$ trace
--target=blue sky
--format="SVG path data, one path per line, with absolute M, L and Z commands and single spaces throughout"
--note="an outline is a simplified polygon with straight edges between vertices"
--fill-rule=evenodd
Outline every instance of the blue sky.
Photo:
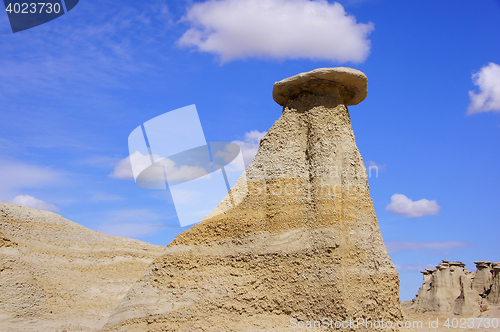
M 422 282 L 421 269 L 439 264 L 441 259 L 460 260 L 475 271 L 474 260 L 500 260 L 500 66 L 500 1 L 389 1 L 379 0 L 327 2 L 299 0 L 151 1 L 102 1 L 82 0 L 70 13 L 38 27 L 12 35 L 6 14 L 0 16 L 0 200 L 54 211 L 91 229 L 165 245 L 186 228 L 181 228 L 167 191 L 142 189 L 118 170 L 128 155 L 127 137 L 137 126 L 160 114 L 195 103 L 207 141 L 240 141 L 250 156 L 260 137 L 279 118 L 282 108 L 271 99 L 274 81 L 320 67 L 349 66 L 367 73 L 369 95 L 360 105 L 349 107 L 357 144 L 367 165 L 377 165 L 380 173 L 370 175 L 370 189 L 385 244 L 400 274 L 402 300 L 412 299 Z

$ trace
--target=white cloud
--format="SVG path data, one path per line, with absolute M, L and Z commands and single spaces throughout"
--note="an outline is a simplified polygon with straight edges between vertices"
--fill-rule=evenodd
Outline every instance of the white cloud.
M 178 41 L 179 46 L 196 47 L 199 51 L 213 53 L 219 56 L 222 62 L 249 57 L 288 58 L 294 59 L 301 58 L 330 60 L 341 62 L 363 62 L 370 53 L 370 41 L 366 38 L 374 29 L 373 23 L 364 24 L 356 22 L 356 17 L 347 14 L 340 3 L 330 3 L 325 0 L 209 0 L 192 6 L 182 20 L 189 23 L 190 27 Z
M 8 202 L 14 204 L 26 207 L 40 210 L 44 210 L 54 212 L 58 212 L 61 210 L 55 206 L 55 205 L 47 203 L 43 201 L 32 196 L 26 195 L 18 195 L 13 199 Z
M 151 157 L 148 155 L 144 155 L 137 150 L 134 154 L 119 161 L 115 166 L 114 170 L 109 176 L 116 179 L 134 180 L 134 172 L 132 169 L 132 163 L 134 166 L 135 173 L 138 174 L 147 168 L 151 166 Z M 207 171 L 202 166 L 192 166 L 184 165 L 180 167 L 172 160 L 165 158 L 164 163 L 165 171 L 170 182 L 185 181 L 196 179 L 208 175 Z M 231 141 L 240 147 L 244 162 L 244 166 L 248 166 L 256 155 L 259 147 L 260 141 L 267 133 L 253 130 L 244 134 L 244 141 L 239 140 Z M 219 151 L 216 157 L 225 158 L 226 154 L 232 157 L 235 155 L 229 151 Z M 237 167 L 234 169 L 228 169 L 228 171 L 244 171 L 243 164 L 242 167 Z M 153 155 L 153 158 L 156 162 L 162 158 L 157 155 Z M 156 179 L 147 179 L 151 181 Z
M 408 251 L 413 251 L 413 252 L 425 250 L 441 250 L 439 251 L 448 250 L 455 250 L 470 247 L 469 243 L 457 241 L 430 242 L 416 242 L 394 241 L 389 241 L 385 243 L 389 253 L 394 253 Z
M 233 142 L 224 146 L 224 150 L 217 150 L 213 156 L 214 162 L 217 169 L 220 163 L 224 168 L 226 172 L 238 173 L 241 174 L 246 168 L 243 154 L 244 152 L 240 145 Z M 211 152 L 214 153 L 213 147 Z
M 244 137 L 244 141 L 236 140 L 232 142 L 240 146 L 242 153 L 245 165 L 248 166 L 252 161 L 257 153 L 260 144 L 260 140 L 268 133 L 266 132 L 261 132 L 254 130 L 249 132 L 245 133 Z
M 180 181 L 182 182 L 200 178 L 208 174 L 209 174 L 203 167 L 197 166 L 192 166 L 184 165 L 180 167 L 177 167 L 176 163 L 170 159 L 166 158 L 163 162 L 165 169 L 166 174 L 169 181 L 169 183 L 174 182 Z
M 120 179 L 130 180 L 134 180 L 134 176 L 130 160 L 130 156 L 119 161 L 116 165 L 113 172 L 109 175 L 111 178 Z M 151 161 L 145 168 L 151 165 Z
M 412 218 L 415 217 L 421 217 L 427 215 L 437 215 L 441 207 L 437 203 L 435 199 L 431 201 L 426 199 L 422 199 L 417 201 L 413 201 L 404 195 L 402 194 L 394 194 L 391 198 L 391 202 L 386 208 L 386 210 L 398 215 L 400 215 Z
M 109 176 L 113 178 L 118 179 L 134 180 L 134 174 L 139 175 L 144 170 L 152 165 L 150 155 L 142 155 L 138 150 L 134 154 L 119 161 L 116 165 L 114 170 Z M 169 182 L 186 181 L 196 179 L 208 174 L 207 172 L 202 166 L 193 166 L 183 165 L 179 167 L 171 159 L 165 158 L 163 161 L 163 165 Z M 152 177 L 160 175 L 163 176 L 163 172 L 150 172 Z M 157 155 L 153 155 L 154 160 L 157 161 L 163 159 Z M 146 179 L 153 181 L 159 179 L 153 178 Z M 133 164 L 135 172 L 131 169 Z
M 500 65 L 494 63 L 490 63 L 486 66 L 482 67 L 480 71 L 472 75 L 473 84 L 479 87 L 479 93 L 475 93 L 474 91 L 469 91 L 471 102 L 468 108 L 468 114 L 472 114 L 481 112 L 496 111 L 500 111 Z
M 218 150 L 213 157 L 217 159 L 218 163 L 222 161 L 218 158 L 222 158 L 224 165 L 234 160 L 236 155 L 242 150 L 233 144 L 227 144 L 224 146 L 224 150 Z M 212 153 L 214 153 L 213 147 L 212 149 Z

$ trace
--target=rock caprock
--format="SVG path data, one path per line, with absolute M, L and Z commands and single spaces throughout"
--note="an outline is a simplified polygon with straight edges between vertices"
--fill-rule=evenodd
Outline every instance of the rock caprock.
M 227 210 L 228 197 L 218 207 L 226 212 L 212 212 L 201 222 L 176 237 L 162 256 L 153 262 L 141 280 L 132 287 L 108 321 L 105 330 L 110 331 L 264 331 L 289 331 L 300 322 L 322 321 L 325 325 L 354 320 L 395 322 L 403 320 L 399 296 L 399 282 L 398 275 L 384 245 L 369 192 L 367 173 L 356 143 L 347 106 L 360 103 L 367 96 L 367 78 L 361 71 L 343 67 L 318 69 L 274 83 L 273 97 L 283 108 L 283 113 L 261 141 L 257 155 L 230 193 L 241 203 Z M 356 331 L 373 330 L 368 324 L 357 326 Z M 342 328 L 331 326 L 335 330 L 350 330 L 349 326 Z

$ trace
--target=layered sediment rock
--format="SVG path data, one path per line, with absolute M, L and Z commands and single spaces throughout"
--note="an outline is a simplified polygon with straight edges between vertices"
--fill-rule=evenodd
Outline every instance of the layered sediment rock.
M 494 262 L 492 265 L 492 284 L 490 292 L 487 298 L 490 303 L 496 305 L 500 305 L 500 262 Z
M 366 95 L 366 76 L 359 71 L 347 68 L 323 68 L 275 83 L 274 98 L 283 107 L 283 113 L 261 141 L 259 151 L 243 177 L 231 191 L 234 196 L 246 192 L 240 204 L 220 214 L 212 213 L 201 222 L 178 236 L 168 247 L 164 255 L 154 261 L 143 278 L 131 289 L 110 318 L 105 330 L 143 331 L 156 329 L 221 331 L 290 330 L 290 320 L 319 320 L 326 318 L 338 321 L 360 318 L 395 322 L 403 319 L 398 295 L 399 285 L 398 275 L 388 255 L 381 236 L 369 191 L 366 170 L 356 145 L 347 105 L 359 103 Z M 218 208 L 227 205 L 228 197 Z M 246 184 L 248 191 L 238 190 Z
M 468 311 L 472 314 L 477 314 L 480 309 L 470 305 L 477 303 L 477 291 L 468 292 L 471 288 L 471 275 L 463 263 L 444 260 L 434 270 L 430 269 L 423 270 L 424 280 L 423 284 L 419 290 L 417 297 L 413 300 L 414 304 L 413 306 L 416 312 L 458 312 L 463 313 Z M 473 311 L 477 308 L 477 312 Z
M 472 289 L 476 290 L 480 295 L 484 297 L 489 291 L 492 285 L 492 270 L 490 261 L 475 261 L 476 266 L 477 270 L 474 276 L 472 284 Z
M 4 203 L 0 203 L 0 330 L 12 332 L 19 331 L 95 331 L 103 326 L 114 309 L 129 289 L 143 274 L 145 269 L 165 248 L 134 240 L 110 236 L 88 229 L 51 212 L 41 211 Z
M 478 315 L 481 311 L 486 309 L 489 304 L 499 304 L 500 290 L 499 283 L 500 262 L 493 263 L 493 267 L 490 261 L 479 261 L 475 262 L 477 270 L 475 273 L 464 268 L 465 264 L 458 262 L 452 262 L 444 260 L 434 269 L 428 269 L 422 271 L 424 279 L 421 287 L 417 295 L 413 300 L 411 310 L 419 313 L 430 312 L 442 312 L 473 317 Z

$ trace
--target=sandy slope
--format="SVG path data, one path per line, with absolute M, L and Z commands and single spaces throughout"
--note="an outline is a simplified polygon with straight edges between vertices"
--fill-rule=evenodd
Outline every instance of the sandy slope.
M 145 269 L 152 261 L 164 251 L 164 247 L 151 245 L 140 241 L 110 236 L 89 229 L 68 220 L 56 214 L 3 203 L 0 204 L 0 331 L 95 331 L 105 324 L 109 316 L 131 286 L 142 276 Z

